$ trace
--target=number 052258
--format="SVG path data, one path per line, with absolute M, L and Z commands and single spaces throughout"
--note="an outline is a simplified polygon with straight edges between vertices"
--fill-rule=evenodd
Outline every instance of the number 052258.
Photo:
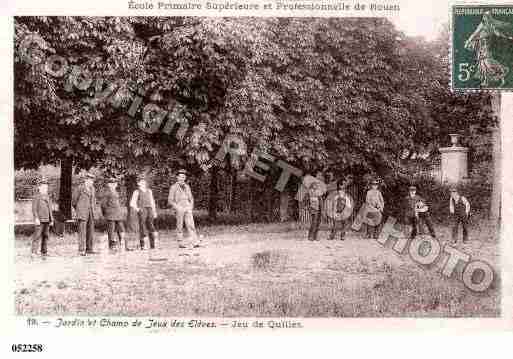
M 12 351 L 15 352 L 42 352 L 44 348 L 42 344 L 13 344 L 12 347 Z

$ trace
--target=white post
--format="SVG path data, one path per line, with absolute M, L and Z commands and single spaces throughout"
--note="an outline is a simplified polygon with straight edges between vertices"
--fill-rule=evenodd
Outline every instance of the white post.
M 468 177 L 468 153 L 469 149 L 466 147 L 459 146 L 458 142 L 459 134 L 450 134 L 452 146 L 448 147 L 439 148 L 441 155 L 441 171 L 442 183 L 449 183 L 456 184 Z

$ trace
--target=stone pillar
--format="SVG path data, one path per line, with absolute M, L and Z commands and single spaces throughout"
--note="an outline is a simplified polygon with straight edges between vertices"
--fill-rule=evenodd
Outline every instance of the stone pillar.
M 452 145 L 451 147 L 444 147 L 439 149 L 441 156 L 441 177 L 442 183 L 456 184 L 468 177 L 468 148 L 459 146 L 458 141 L 459 135 L 450 133 Z

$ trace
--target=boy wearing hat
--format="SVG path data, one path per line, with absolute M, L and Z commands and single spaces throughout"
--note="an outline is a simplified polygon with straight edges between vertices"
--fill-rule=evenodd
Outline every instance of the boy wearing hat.
M 431 237 L 436 238 L 435 234 L 430 217 L 428 207 L 425 200 L 421 197 L 416 194 L 416 186 L 411 185 L 409 188 L 409 193 L 405 200 L 405 214 L 406 220 L 412 227 L 412 231 L 410 237 L 412 240 L 417 234 L 417 225 L 421 219 L 427 226 L 430 233 Z
M 79 255 L 94 254 L 93 248 L 95 224 L 95 220 L 98 218 L 96 198 L 94 186 L 94 176 L 91 174 L 86 174 L 83 178 L 83 183 L 74 194 L 72 204 L 75 210 L 76 218 L 78 221 L 78 249 Z
M 189 185 L 185 183 L 186 175 L 186 171 L 182 169 L 178 171 L 177 180 L 170 188 L 168 198 L 168 204 L 174 208 L 176 212 L 176 231 L 179 248 L 187 248 L 183 243 L 183 226 L 185 225 L 192 241 L 193 248 L 198 248 L 200 244 L 196 233 L 193 215 L 194 199 Z
M 367 208 L 369 213 L 373 213 L 378 214 L 380 218 L 384 208 L 384 200 L 382 194 L 378 188 L 379 182 L 380 181 L 374 180 L 371 183 L 371 188 L 367 191 L 366 198 L 366 202 Z M 367 237 L 377 239 L 378 235 L 379 220 L 376 225 L 372 226 L 367 221 Z
M 40 242 L 40 253 L 43 258 L 47 256 L 47 243 L 49 236 L 49 227 L 53 225 L 53 218 L 51 201 L 48 192 L 48 182 L 45 178 L 38 181 L 38 192 L 34 197 L 32 201 L 32 211 L 34 220 L 35 228 L 32 240 L 32 253 L 33 255 L 37 254 L 39 240 Z
M 350 216 L 352 212 L 353 208 L 353 204 L 350 196 L 346 193 L 345 188 L 346 185 L 340 180 L 337 184 L 337 191 L 333 199 L 333 222 L 332 226 L 328 240 L 332 240 L 336 237 L 336 232 L 340 230 L 340 240 L 345 240 L 345 235 L 347 220 Z
M 140 246 L 142 250 L 145 248 L 145 243 L 149 241 L 150 250 L 155 248 L 155 244 L 158 234 L 154 226 L 154 220 L 157 216 L 156 206 L 152 191 L 152 190 L 148 188 L 146 180 L 144 176 L 139 176 L 137 182 L 138 188 L 133 193 L 130 203 L 130 207 L 135 210 L 138 215 L 139 220 L 140 238 Z
M 104 218 L 107 220 L 107 229 L 109 245 L 109 250 L 114 250 L 117 242 L 120 250 L 122 242 L 124 242 L 125 251 L 129 251 L 128 242 L 124 235 L 125 230 L 123 220 L 123 216 L 118 192 L 117 191 L 117 179 L 113 177 L 109 177 L 107 180 L 107 186 L 108 188 L 102 203 L 102 210 Z M 116 233 L 118 237 L 118 241 L 116 241 L 114 237 Z
M 470 203 L 464 196 L 460 195 L 456 187 L 451 187 L 450 192 L 449 211 L 453 218 L 452 239 L 455 244 L 457 241 L 458 228 L 461 223 L 463 235 L 463 242 L 466 242 L 468 239 L 468 220 L 470 212 Z
M 310 226 L 308 234 L 308 240 L 313 241 L 318 240 L 318 234 L 321 221 L 322 217 L 322 207 L 323 201 L 322 197 L 323 193 L 320 183 L 316 181 L 313 181 L 308 188 L 308 194 L 307 198 L 308 206 L 310 214 Z

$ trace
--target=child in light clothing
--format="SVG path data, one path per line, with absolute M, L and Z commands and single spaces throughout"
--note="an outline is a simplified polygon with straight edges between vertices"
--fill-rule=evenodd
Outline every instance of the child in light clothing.
M 176 216 L 176 231 L 179 248 L 186 248 L 183 239 L 183 229 L 184 223 L 187 230 L 194 249 L 200 247 L 200 240 L 197 235 L 193 216 L 194 200 L 190 186 L 185 182 L 186 176 L 186 171 L 182 169 L 178 171 L 177 182 L 173 184 L 170 188 L 168 199 L 168 204 L 175 210 Z
M 376 213 L 380 218 L 384 208 L 384 200 L 381 192 L 378 188 L 379 182 L 375 180 L 371 182 L 371 188 L 367 191 L 366 198 L 366 203 L 369 213 Z M 374 226 L 370 225 L 367 221 L 367 236 L 370 238 L 377 238 L 378 234 L 379 222 Z

